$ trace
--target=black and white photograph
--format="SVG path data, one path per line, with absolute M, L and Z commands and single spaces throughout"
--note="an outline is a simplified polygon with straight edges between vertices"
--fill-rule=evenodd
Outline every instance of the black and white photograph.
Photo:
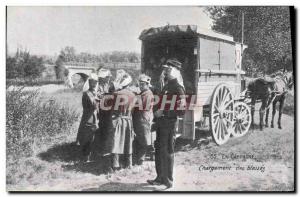
M 235 6 L 120 6 L 36 6 L 8 5 L 4 7 L 6 14 L 5 76 L 6 136 L 6 192 L 12 192 L 164 192 L 296 192 L 296 109 L 295 12 L 295 6 L 239 6 L 237 1 Z

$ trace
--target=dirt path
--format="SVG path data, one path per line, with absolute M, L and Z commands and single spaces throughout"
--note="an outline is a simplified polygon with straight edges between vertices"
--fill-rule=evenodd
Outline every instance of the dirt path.
M 283 114 L 282 120 L 283 130 L 267 128 L 263 131 L 256 130 L 251 130 L 244 136 L 240 138 L 231 138 L 228 143 L 222 146 L 216 146 L 213 141 L 208 144 L 200 144 L 193 146 L 188 144 L 180 148 L 175 157 L 175 184 L 171 191 L 256 191 L 285 191 L 294 189 L 294 118 Z M 155 169 L 154 162 L 148 161 L 141 167 L 134 167 L 130 170 L 121 170 L 112 174 L 104 174 L 101 170 L 101 165 L 96 163 L 82 164 L 77 164 L 74 158 L 78 156 L 78 149 L 70 143 L 75 139 L 76 131 L 72 137 L 68 136 L 69 141 L 65 142 L 66 136 L 62 136 L 57 141 L 61 143 L 50 148 L 46 146 L 37 157 L 27 159 L 20 168 L 26 168 L 27 174 L 31 171 L 32 174 L 22 181 L 17 185 L 8 185 L 8 190 L 81 191 L 149 191 L 158 190 L 161 188 L 147 185 L 145 180 L 155 178 Z M 256 115 L 256 123 L 259 121 Z

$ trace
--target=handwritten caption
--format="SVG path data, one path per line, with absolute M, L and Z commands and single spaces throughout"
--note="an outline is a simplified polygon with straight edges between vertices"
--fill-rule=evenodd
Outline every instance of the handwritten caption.
M 218 161 L 223 160 L 234 161 L 233 163 L 225 164 L 204 165 L 200 165 L 199 167 L 199 171 L 204 172 L 229 171 L 254 171 L 263 173 L 267 170 L 264 164 L 260 162 L 256 163 L 252 163 L 250 162 L 244 163 L 248 160 L 252 160 L 257 161 L 259 157 L 261 159 L 261 154 L 260 157 L 257 156 L 253 154 L 236 154 L 232 153 L 226 154 L 217 154 L 213 153 L 209 155 L 209 159 L 213 161 L 213 160 L 217 160 Z M 277 156 L 275 155 L 263 155 L 264 159 L 272 157 L 273 158 Z

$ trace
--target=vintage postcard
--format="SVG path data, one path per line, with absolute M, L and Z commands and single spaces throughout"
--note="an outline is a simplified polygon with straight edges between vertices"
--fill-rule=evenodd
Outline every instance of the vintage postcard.
M 6 190 L 10 192 L 60 191 L 69 192 L 235 192 L 295 192 L 295 86 L 294 82 L 295 74 L 295 7 L 283 6 L 121 6 L 114 7 L 103 6 L 6 6 Z

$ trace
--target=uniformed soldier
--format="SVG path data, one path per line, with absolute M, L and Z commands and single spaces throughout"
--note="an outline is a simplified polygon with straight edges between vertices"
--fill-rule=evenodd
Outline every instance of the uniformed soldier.
M 98 78 L 96 74 L 92 73 L 88 80 L 89 85 L 89 89 L 87 91 L 83 92 L 82 100 L 83 112 L 79 128 L 78 130 L 77 139 L 79 142 L 81 150 L 83 154 L 84 158 L 85 161 L 89 161 L 91 152 L 91 145 L 93 141 L 95 132 L 98 128 L 97 109 L 98 105 L 98 101 L 96 95 L 96 88 L 98 80 Z
M 155 162 L 157 177 L 153 180 L 148 180 L 147 183 L 154 185 L 165 185 L 167 189 L 173 187 L 173 174 L 174 156 L 175 134 L 177 127 L 177 116 L 182 116 L 185 112 L 184 108 L 177 108 L 180 106 L 185 106 L 185 99 L 181 95 L 185 95 L 185 90 L 182 81 L 178 81 L 178 79 L 182 79 L 180 72 L 181 67 L 181 63 L 175 59 L 169 59 L 164 67 L 167 80 L 167 84 L 163 87 L 162 92 L 162 96 L 166 95 L 169 99 L 176 95 L 176 102 L 174 110 L 170 106 L 166 106 L 162 109 L 158 109 L 154 114 L 157 120 L 156 121 L 157 135 L 155 143 Z
M 137 102 L 139 104 L 135 109 L 133 113 L 133 124 L 134 130 L 136 135 L 133 144 L 133 165 L 142 165 L 145 158 L 146 153 L 147 149 L 151 144 L 151 126 L 153 118 L 153 103 L 154 97 L 152 91 L 150 90 L 151 84 L 151 78 L 145 74 L 139 75 L 139 85 L 141 92 L 137 96 Z

